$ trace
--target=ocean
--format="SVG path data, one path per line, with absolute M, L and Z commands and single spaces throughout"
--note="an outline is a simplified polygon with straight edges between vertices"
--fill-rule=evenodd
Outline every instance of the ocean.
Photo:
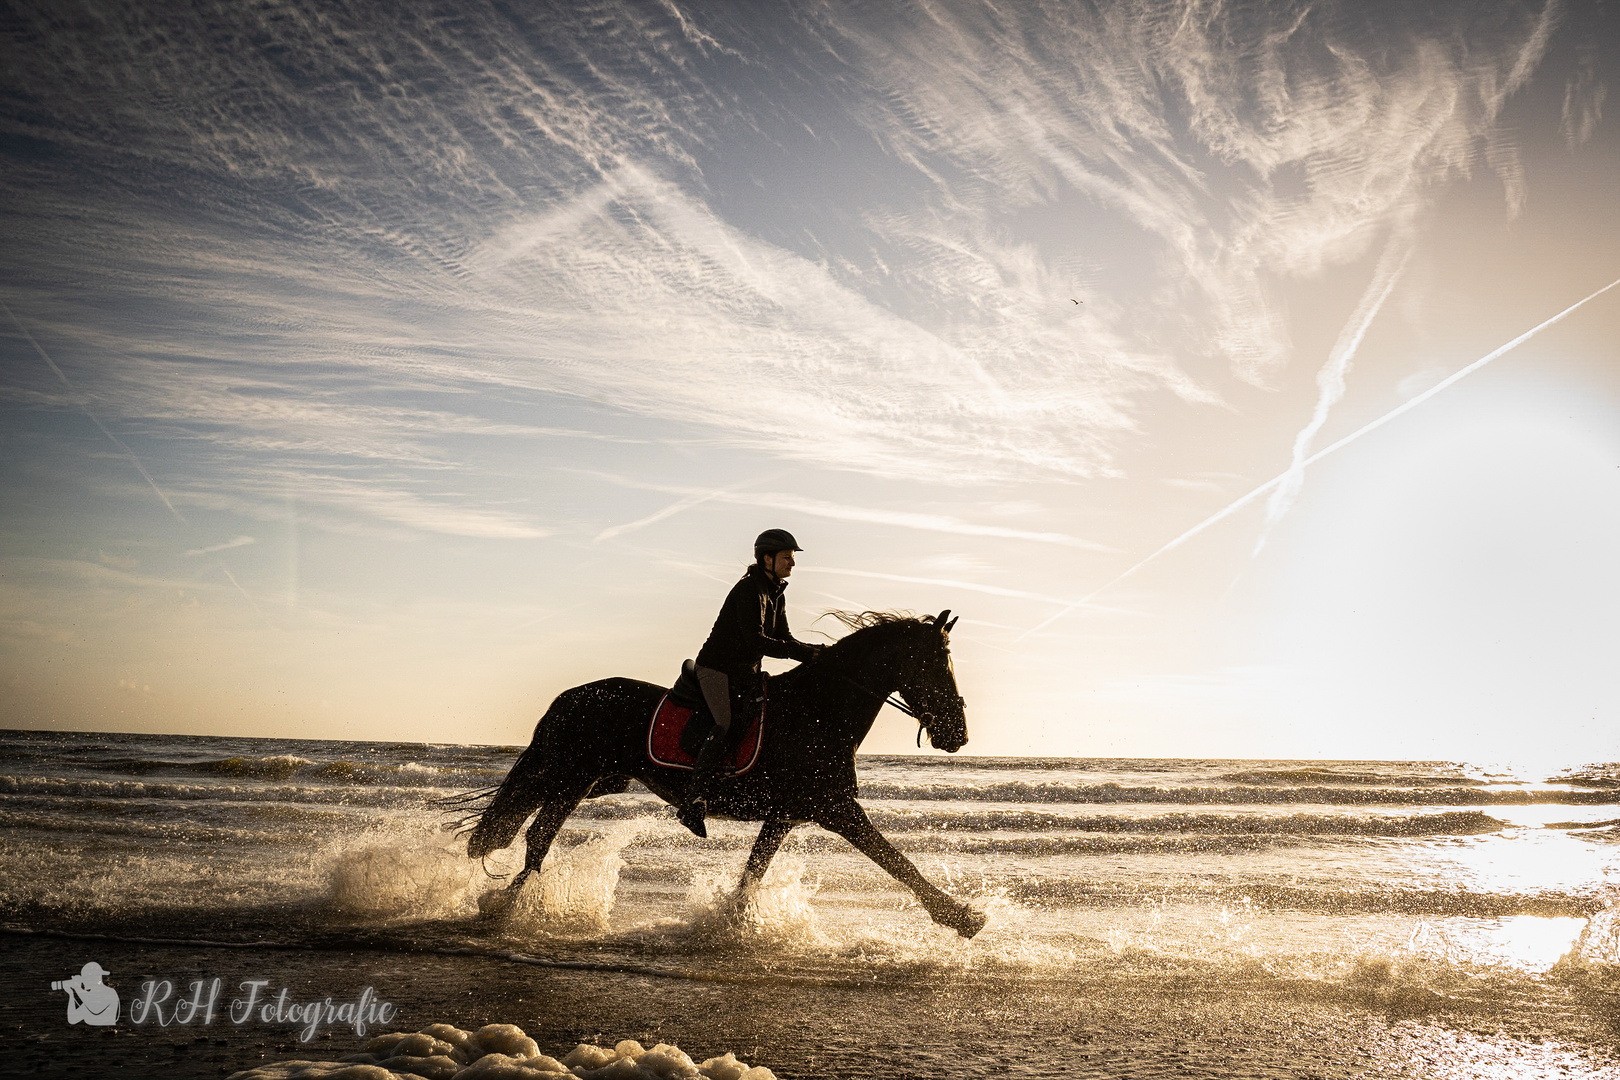
M 223 980 L 222 1011 L 257 964 L 270 994 L 284 981 L 343 1002 L 366 985 L 393 1005 L 393 1030 L 514 1023 L 559 1058 L 577 1042 L 672 1041 L 700 1058 L 729 1051 L 778 1075 L 1620 1076 L 1620 765 L 1581 765 L 1537 775 L 1454 762 L 1163 760 L 861 756 L 861 799 L 876 824 L 935 883 L 986 911 L 989 925 L 971 942 L 933 924 L 907 893 L 841 839 L 810 825 L 794 830 L 757 895 L 740 903 L 733 890 L 757 825 L 713 821 L 707 842 L 688 835 L 663 803 L 640 788 L 585 802 L 566 825 L 542 873 L 505 919 L 481 919 L 477 898 L 521 866 L 522 842 L 481 862 L 468 859 L 437 799 L 499 783 L 521 747 L 8 731 L 0 737 L 0 900 L 8 954 L 1 1059 L 49 1073 L 93 1045 L 60 1015 L 66 995 L 46 988 L 96 958 L 122 999 L 120 1075 L 219 1076 L 293 1057 L 332 1061 L 367 1045 L 352 1023 L 322 1022 L 309 1041 L 298 1023 L 216 1017 L 208 1031 L 138 1006 L 168 979 L 183 999 L 193 981 Z

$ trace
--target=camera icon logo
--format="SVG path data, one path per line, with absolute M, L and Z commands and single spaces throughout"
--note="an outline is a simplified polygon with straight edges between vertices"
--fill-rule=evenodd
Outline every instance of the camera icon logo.
M 50 983 L 51 990 L 68 993 L 67 1016 L 69 1024 L 83 1023 L 93 1026 L 110 1026 L 116 1023 L 120 1008 L 120 999 L 116 990 L 102 982 L 102 978 L 110 973 L 93 960 L 84 965 L 77 977 Z

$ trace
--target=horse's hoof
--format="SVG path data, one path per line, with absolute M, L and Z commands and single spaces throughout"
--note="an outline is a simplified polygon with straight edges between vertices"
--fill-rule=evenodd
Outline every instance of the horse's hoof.
M 987 916 L 981 912 L 971 908 L 964 908 L 963 912 L 955 919 L 952 925 L 959 935 L 966 939 L 971 939 L 985 927 L 987 920 Z
M 500 918 L 509 912 L 514 902 L 514 895 L 510 889 L 504 888 L 488 891 L 479 896 L 478 903 L 480 915 L 485 918 Z

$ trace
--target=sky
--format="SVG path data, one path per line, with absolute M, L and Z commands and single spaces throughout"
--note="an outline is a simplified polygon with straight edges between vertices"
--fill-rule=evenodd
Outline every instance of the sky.
M 0 727 L 519 744 L 558 691 L 613 674 L 667 683 L 699 646 L 761 529 L 789 528 L 804 548 L 787 596 L 794 633 L 814 642 L 841 632 L 829 608 L 957 612 L 952 645 L 975 753 L 1057 756 L 1423 758 L 1562 764 L 1620 759 L 1620 287 L 1620 140 L 1614 115 L 1620 16 L 1613 3 L 1061 3 L 297 2 L 248 4 L 15 3 L 0 20 Z M 912 722 L 886 709 L 864 749 L 910 751 Z

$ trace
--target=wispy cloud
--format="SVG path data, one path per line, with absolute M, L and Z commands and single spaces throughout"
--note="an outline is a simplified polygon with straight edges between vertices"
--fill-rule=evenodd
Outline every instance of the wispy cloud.
M 253 544 L 257 541 L 254 537 L 246 535 L 240 535 L 230 540 L 218 544 L 190 550 L 183 552 L 184 557 L 195 557 L 237 548 Z
M 142 462 L 126 444 L 111 432 L 94 412 L 82 400 L 70 380 L 4 301 L 0 299 L 0 307 L 33 349 L 57 377 L 83 413 L 108 440 L 127 458 L 170 513 L 180 522 L 185 523 L 185 519 L 158 485 Z
M 708 490 L 656 484 L 601 473 L 602 478 L 626 487 L 683 495 L 682 500 L 646 518 L 607 530 L 597 538 L 624 532 L 708 501 L 772 509 L 836 520 L 874 524 L 914 530 L 1035 542 L 1102 552 L 1112 551 L 1107 546 L 1068 534 L 1027 530 L 969 522 L 948 515 L 921 513 L 850 505 L 785 493 L 749 491 L 730 489 Z
M 917 576 L 847 568 L 819 566 L 805 566 L 795 571 L 796 575 L 818 576 L 822 575 L 852 577 L 923 585 L 982 594 L 1058 605 L 1066 610 L 1084 607 L 1095 611 L 1119 614 L 1141 615 L 1143 613 L 1038 593 L 981 583 L 952 579 Z
M 1488 164 L 1519 197 L 1522 168 L 1498 115 L 1540 61 L 1559 14 L 1554 4 L 1472 21 L 1466 9 L 1371 14 L 1290 4 L 1217 6 L 1139 1 L 1095 7 L 984 4 L 793 7 L 743 20 L 669 3 L 504 11 L 472 3 L 452 25 L 415 3 L 361 28 L 351 11 L 314 19 L 290 2 L 226 11 L 111 12 L 94 28 L 28 23 L 47 47 L 20 52 L 8 81 L 40 88 L 26 127 L 62 151 L 60 173 L 0 181 L 17 226 L 7 245 L 29 277 L 7 285 L 80 362 L 84 400 L 170 446 L 202 447 L 171 491 L 231 487 L 254 493 L 266 458 L 318 493 L 344 468 L 383 468 L 382 493 L 348 500 L 352 510 L 407 527 L 465 535 L 538 536 L 547 530 L 488 501 L 449 508 L 430 497 L 439 473 L 537 457 L 534 440 L 624 439 L 623 433 L 544 418 L 588 402 L 640 437 L 654 424 L 702 430 L 715 443 L 788 461 L 941 485 L 1110 477 L 1159 396 L 1210 405 L 1271 377 L 1291 357 L 1290 329 L 1273 284 L 1354 260 L 1449 179 Z M 887 524 L 1085 546 L 1087 542 L 899 514 Z M 1572 132 L 1602 103 L 1585 89 L 1570 102 Z M 182 229 L 168 211 L 177 184 L 190 208 Z M 132 197 L 103 198 L 108 175 L 124 176 Z M 302 77 L 289 76 L 280 55 L 298 55 Z
M 1336 452 L 1395 419 L 1496 360 L 1620 285 L 1619 278 L 1585 297 L 1372 421 L 1313 454 L 1302 463 L 1309 466 Z M 1250 491 L 1140 560 L 1074 604 L 1062 609 L 1020 635 L 1020 640 L 1040 631 L 1076 608 L 1115 586 L 1164 554 L 1174 549 L 1284 484 L 1291 473 L 1283 473 Z
M 887 225 L 924 254 L 901 270 L 925 290 L 965 294 L 956 248 L 971 251 L 1002 273 L 976 280 L 1030 281 L 1014 272 L 1019 246 L 983 243 L 999 220 L 1063 202 L 1065 188 L 1138 230 L 1149 265 L 1116 262 L 1109 301 L 1096 306 L 1126 358 L 1147 330 L 1172 337 L 1183 356 L 1207 355 L 1206 340 L 1244 379 L 1261 380 L 1289 357 L 1288 330 L 1266 284 L 1267 275 L 1304 275 L 1360 255 L 1385 223 L 1412 212 L 1440 181 L 1470 172 L 1482 148 L 1513 194 L 1520 168 L 1510 142 L 1494 126 L 1501 109 L 1538 63 L 1556 19 L 1556 4 L 1514 13 L 1494 31 L 1469 23 L 1459 8 L 1454 21 L 1367 11 L 1367 22 L 1300 5 L 1218 6 L 1129 1 L 1099 9 L 934 5 L 875 20 L 833 6 L 817 9 L 818 26 L 858 57 L 883 94 L 867 101 L 862 115 L 872 131 L 936 181 L 935 211 L 889 218 Z M 1009 289 L 963 295 L 976 309 L 1003 304 L 1026 320 L 1034 312 Z M 1119 305 L 1122 284 L 1133 303 Z
M 1342 329 L 1325 364 L 1317 376 L 1319 395 L 1310 419 L 1295 437 L 1289 468 L 1267 502 L 1266 517 L 1254 549 L 1256 555 L 1264 546 L 1270 531 L 1292 506 L 1304 482 L 1305 464 L 1313 441 L 1324 425 L 1331 410 L 1343 397 L 1351 363 L 1365 335 L 1398 281 L 1411 255 L 1413 240 L 1409 226 L 1402 225 L 1391 238 L 1378 262 L 1371 280 L 1351 318 Z

